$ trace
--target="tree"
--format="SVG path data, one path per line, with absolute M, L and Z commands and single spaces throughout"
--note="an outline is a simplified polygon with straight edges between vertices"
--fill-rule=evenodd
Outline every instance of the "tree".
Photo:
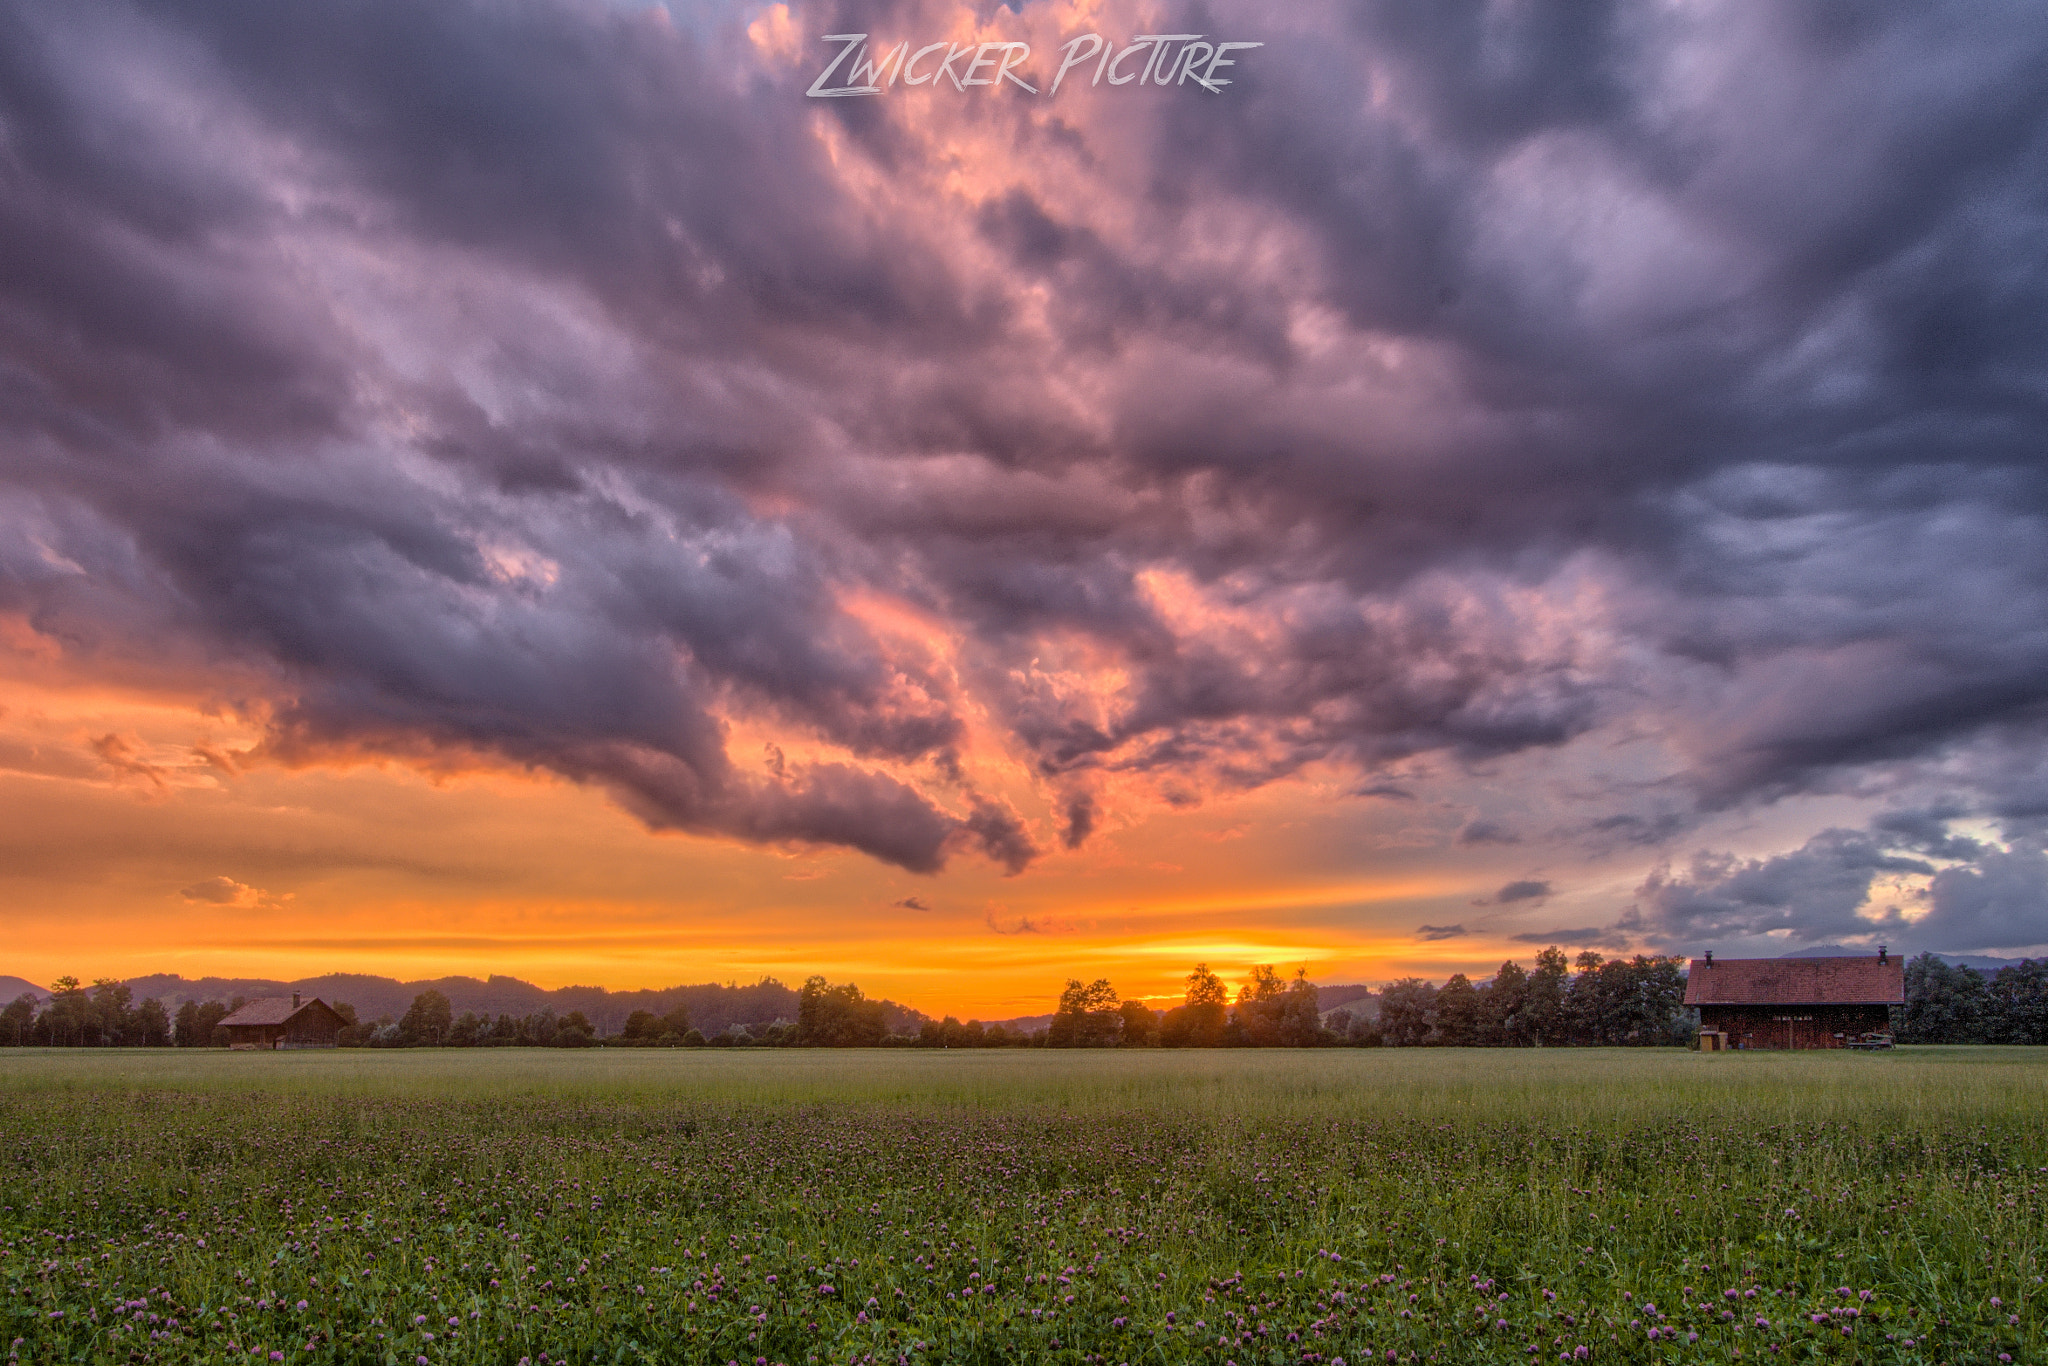
M 89 1002 L 76 977 L 66 974 L 52 984 L 51 997 L 38 1020 L 38 1034 L 51 1046 L 83 1046 L 89 1022 Z
M 1253 1046 L 1307 1046 L 1328 1041 L 1319 1018 L 1316 989 L 1307 979 L 1305 969 L 1299 969 L 1291 983 L 1283 983 L 1271 965 L 1255 965 L 1246 986 L 1240 990 L 1235 1019 L 1243 1042 Z
M 595 1041 L 595 1030 L 581 1011 L 576 1010 L 563 1017 L 550 1043 L 556 1047 L 578 1048 L 592 1046 Z
M 833 986 L 823 976 L 815 975 L 806 980 L 799 993 L 798 1006 L 797 1041 L 800 1045 L 840 1047 L 878 1045 L 886 1035 L 886 1008 L 882 1002 L 867 1000 L 855 983 Z
M 1425 982 L 1411 977 L 1391 983 L 1382 994 L 1378 1027 L 1385 1043 L 1391 1046 L 1417 1046 L 1429 1041 L 1437 989 Z
M 1990 981 L 1987 1004 L 1993 1024 L 1991 1042 L 2038 1045 L 2048 1043 L 2048 960 L 2025 960 L 2019 964 L 2001 969 Z
M 1521 1009 L 1517 1017 L 1517 1031 L 1536 1047 L 1563 1042 L 1568 1026 L 1565 1008 L 1565 1000 L 1569 974 L 1569 964 L 1562 950 L 1550 945 L 1538 953 L 1535 968 L 1528 976 Z
M 1984 977 L 1969 968 L 1949 965 L 1930 952 L 1924 952 L 1909 962 L 1905 970 L 1905 1002 L 1897 1035 L 1902 1043 L 1982 1043 L 1989 1037 L 1986 1014 L 1992 1003 Z
M 31 994 L 24 992 L 7 1005 L 0 1013 L 0 1044 L 21 1047 L 30 1041 L 37 1013 L 37 998 Z
M 1472 1046 L 1480 1041 L 1485 1003 L 1481 994 L 1462 972 L 1450 977 L 1438 992 L 1434 1003 L 1433 1020 L 1436 1032 L 1429 1042 L 1446 1046 Z
M 171 1020 L 160 999 L 150 998 L 144 1000 L 133 1014 L 129 1039 L 135 1045 L 149 1047 L 165 1047 L 170 1043 Z
M 1120 1040 L 1123 1045 L 1129 1047 L 1150 1046 L 1158 1041 L 1159 1015 L 1139 1001 L 1126 999 L 1121 1006 L 1122 1022 Z
M 132 1029 L 131 1001 L 133 991 L 118 979 L 104 978 L 95 981 L 86 1015 L 87 1026 L 93 1041 L 100 1046 L 116 1046 L 125 1042 Z
M 1057 1047 L 1097 1047 L 1114 1045 L 1118 1040 L 1123 1024 L 1117 993 L 1108 979 L 1099 979 L 1087 984 L 1071 978 L 1066 984 L 1047 1032 L 1047 1045 Z
M 1222 981 L 1203 963 L 1198 963 L 1188 975 L 1183 1005 L 1167 1012 L 1160 1029 L 1161 1044 L 1172 1047 L 1215 1047 L 1222 1043 L 1228 1019 L 1228 993 Z
M 621 1037 L 628 1040 L 649 1041 L 659 1037 L 663 1030 L 663 1023 L 651 1010 L 637 1009 L 630 1013 L 622 1029 Z
M 198 1003 L 188 1001 L 180 1008 L 177 1024 L 177 1041 L 180 1046 L 191 1047 L 225 1046 L 228 1041 L 220 1025 L 231 1011 L 227 1004 L 217 1001 Z M 190 1016 L 185 1015 L 188 1007 L 192 1010 Z
M 406 1014 L 399 1022 L 399 1033 L 404 1043 L 438 1045 L 447 1040 L 453 1024 L 452 1006 L 444 994 L 430 988 L 416 996 Z
M 1517 963 L 1510 960 L 1502 964 L 1485 996 L 1481 1042 L 1490 1046 L 1508 1046 L 1522 1044 L 1528 1042 L 1522 1019 L 1527 1003 L 1530 975 Z
M 376 1027 L 373 1023 L 360 1021 L 356 1007 L 346 1002 L 335 1002 L 332 1007 L 343 1022 L 337 1036 L 337 1044 L 341 1047 L 360 1047 L 368 1043 Z
M 1605 960 L 1599 952 L 1589 948 L 1580 952 L 1572 962 L 1577 971 L 1566 985 L 1563 1020 L 1566 1029 L 1573 1041 L 1584 1044 L 1601 1042 L 1604 1004 L 1600 970 Z
M 1349 1007 L 1332 1011 L 1327 1029 L 1339 1041 L 1353 1047 L 1378 1047 L 1384 1042 L 1376 1022 L 1364 1013 L 1354 1013 Z

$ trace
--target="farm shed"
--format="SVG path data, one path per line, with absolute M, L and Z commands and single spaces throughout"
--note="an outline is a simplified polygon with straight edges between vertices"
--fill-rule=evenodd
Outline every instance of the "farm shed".
M 264 998 L 248 1003 L 221 1021 L 221 1026 L 228 1031 L 231 1049 L 274 1049 L 329 1048 L 338 1046 L 338 1035 L 345 1022 L 341 1016 L 317 997 L 303 1002 L 297 992 L 289 997 Z
M 1890 1007 L 1904 1002 L 1904 962 L 1883 949 L 1871 956 L 1716 960 L 1711 953 L 1690 963 L 1685 1003 L 1700 1010 L 1702 1047 L 1724 1046 L 1747 1049 L 1814 1049 L 1847 1047 L 1864 1035 L 1888 1033 Z

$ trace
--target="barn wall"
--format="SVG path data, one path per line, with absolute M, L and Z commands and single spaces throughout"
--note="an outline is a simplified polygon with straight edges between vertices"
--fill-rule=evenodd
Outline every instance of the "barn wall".
M 1701 1028 L 1725 1031 L 1737 1047 L 1764 1049 L 1822 1049 L 1843 1047 L 1857 1035 L 1889 1029 L 1889 1009 L 1882 1005 L 1774 1005 L 1758 1006 L 1700 1005 Z

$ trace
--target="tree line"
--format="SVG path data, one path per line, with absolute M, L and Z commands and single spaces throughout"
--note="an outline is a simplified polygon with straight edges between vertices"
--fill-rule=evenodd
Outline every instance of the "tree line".
M 1572 963 L 1554 946 L 1537 955 L 1534 970 L 1506 961 L 1491 979 L 1477 983 L 1459 973 L 1438 986 L 1415 977 L 1399 980 L 1361 1001 L 1324 1012 L 1304 969 L 1287 981 L 1270 965 L 1256 965 L 1233 999 L 1221 979 L 1203 963 L 1188 973 L 1182 1003 L 1160 1012 L 1139 1001 L 1120 1000 L 1111 982 L 1069 980 L 1042 1041 L 1051 1047 L 1553 1046 L 1571 1044 L 1642 1045 L 1686 1043 L 1697 1028 L 1683 1006 L 1684 980 L 1679 959 L 1659 956 L 1610 961 L 1589 950 Z M 927 1043 L 972 1047 L 972 1024 L 953 1034 L 950 1019 L 927 1031 Z
M 1182 1002 L 1163 1011 L 1120 997 L 1110 980 L 1068 980 L 1046 1029 L 1026 1031 L 953 1018 L 923 1019 L 915 1033 L 891 1032 L 892 1003 L 866 997 L 857 985 L 811 976 L 796 995 L 797 1019 L 728 1027 L 708 1036 L 693 1028 L 686 1008 L 633 1011 L 618 1034 L 603 1036 L 580 1011 L 457 1015 L 439 990 L 421 991 L 402 1016 L 363 1021 L 347 1002 L 331 1003 L 344 1022 L 339 1041 L 343 1047 L 843 1047 L 850 1046 L 985 1047 L 1644 1046 L 1688 1043 L 1697 1031 L 1697 1016 L 1683 1005 L 1682 959 L 1656 955 L 1610 960 L 1589 949 L 1573 959 L 1551 946 L 1527 969 L 1510 959 L 1487 981 L 1456 973 L 1439 986 L 1412 976 L 1327 1013 L 1303 970 L 1286 980 L 1270 965 L 1257 965 L 1234 997 L 1205 963 L 1187 974 Z M 221 1022 L 245 1001 L 184 1001 L 173 1014 L 156 998 L 137 1002 L 124 982 L 101 978 L 89 988 L 65 975 L 45 1002 L 25 993 L 0 1010 L 0 1046 L 87 1047 L 225 1047 L 229 1040 Z M 1905 1004 L 1893 1011 L 1895 1033 L 1901 1043 L 2048 1044 L 2048 960 L 2029 960 L 1988 975 L 1923 952 L 1905 967 Z
M 1967 967 L 1950 965 L 1931 953 L 1923 953 L 1908 962 L 1905 971 L 1905 1006 L 1895 1012 L 1895 1037 L 1903 1043 L 1982 1044 L 2048 1044 L 2048 960 L 2024 960 L 1989 975 Z

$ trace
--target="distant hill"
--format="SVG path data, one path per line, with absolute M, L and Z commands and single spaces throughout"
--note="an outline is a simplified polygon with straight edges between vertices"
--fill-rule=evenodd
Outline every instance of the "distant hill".
M 985 1027 L 1001 1026 L 1012 1035 L 1037 1033 L 1046 1030 L 1054 1017 L 1050 1014 L 1020 1017 L 1005 1020 L 985 1022 Z
M 490 1017 L 505 1014 L 522 1017 L 550 1008 L 559 1016 L 580 1010 L 602 1034 L 618 1033 L 633 1010 L 648 1009 L 659 1016 L 683 1005 L 694 1027 L 711 1036 L 735 1024 L 762 1025 L 796 1018 L 797 991 L 770 978 L 747 986 L 707 984 L 634 991 L 611 991 L 601 987 L 572 986 L 548 990 L 516 978 L 494 975 L 486 979 L 462 976 L 406 982 L 362 974 L 331 974 L 292 981 L 211 977 L 192 979 L 160 974 L 126 979 L 135 1000 L 158 998 L 173 1013 L 186 1000 L 205 1002 L 299 994 L 353 1006 L 362 1021 L 402 1016 L 417 995 L 432 988 L 447 997 L 456 1016 L 468 1011 Z M 914 1033 L 927 1017 L 908 1007 L 885 1001 L 890 1031 Z M 48 993 L 16 978 L 0 978 L 5 1000 L 11 1000 L 25 988 L 44 998 Z
M 1353 1004 L 1353 1014 L 1362 1013 L 1353 1003 L 1364 1001 L 1374 996 L 1374 988 L 1363 984 L 1318 986 L 1318 1007 L 1322 1012 Z M 1370 1002 L 1367 1008 L 1372 1009 Z
M 0 976 L 0 1004 L 11 1002 L 28 993 L 39 1000 L 49 997 L 48 990 L 15 976 Z

